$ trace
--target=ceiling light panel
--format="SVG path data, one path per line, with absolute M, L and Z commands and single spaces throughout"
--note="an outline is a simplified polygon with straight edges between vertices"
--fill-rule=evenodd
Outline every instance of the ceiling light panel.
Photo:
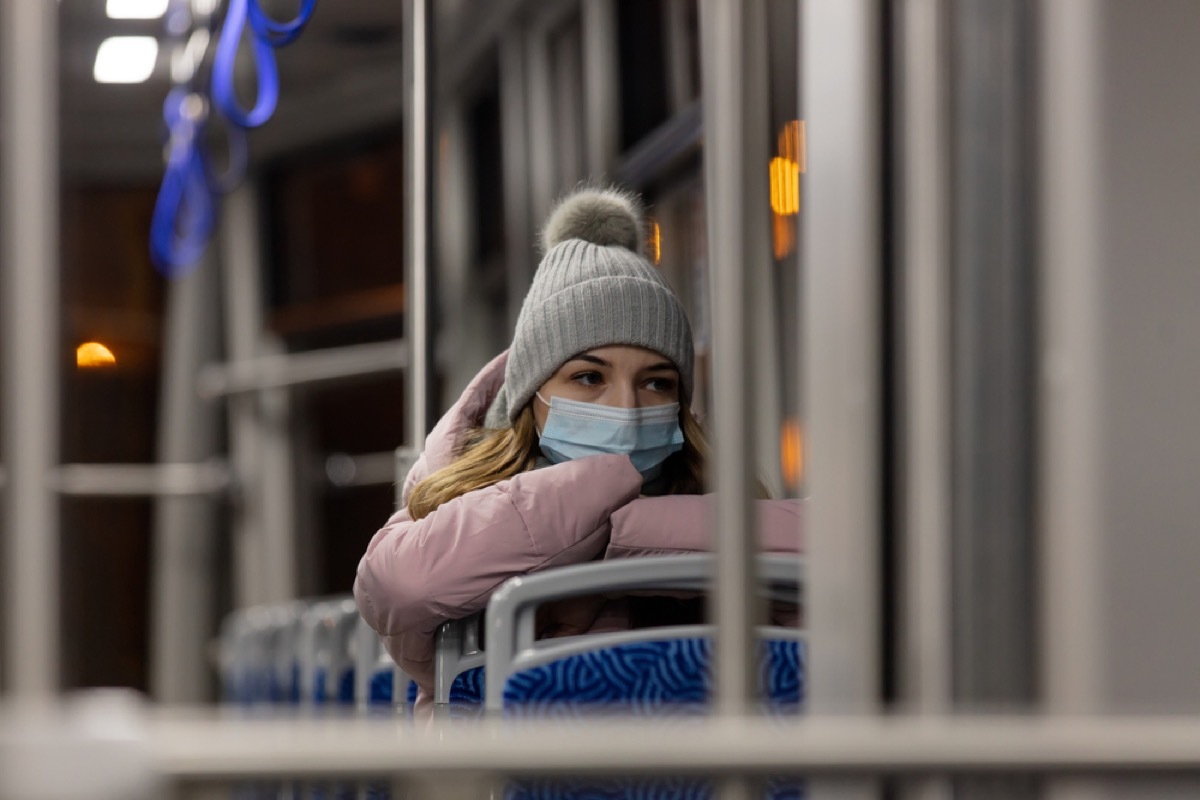
M 107 16 L 112 19 L 156 19 L 162 17 L 166 11 L 169 0 L 107 0 L 106 9 Z
M 143 36 L 116 36 L 104 40 L 98 49 L 93 72 L 95 80 L 100 83 L 123 83 L 127 84 L 144 82 L 150 78 L 153 72 L 158 52 L 158 43 L 153 37 Z

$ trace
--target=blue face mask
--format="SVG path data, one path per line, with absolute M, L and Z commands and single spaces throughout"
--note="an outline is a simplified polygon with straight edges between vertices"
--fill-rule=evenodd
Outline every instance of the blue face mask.
M 684 438 L 678 421 L 679 403 L 640 408 L 620 408 L 553 397 L 548 404 L 538 393 L 537 398 L 551 408 L 544 428 L 540 433 L 540 448 L 546 457 L 555 464 L 587 456 L 605 454 L 627 454 L 646 481 L 659 476 L 664 459 L 682 448 Z

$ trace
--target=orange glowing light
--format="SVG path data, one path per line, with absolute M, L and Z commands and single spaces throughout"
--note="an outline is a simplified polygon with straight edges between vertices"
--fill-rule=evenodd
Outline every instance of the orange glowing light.
M 794 418 L 789 418 L 784 423 L 781 429 L 780 451 L 781 455 L 781 467 L 784 480 L 789 489 L 796 490 L 800 488 L 804 475 L 804 464 L 803 437 L 800 423 Z
M 798 214 L 800 209 L 800 176 L 806 169 L 805 138 L 803 121 L 793 120 L 784 125 L 777 139 L 777 156 L 771 160 L 769 167 L 770 175 L 770 196 L 772 209 L 776 214 L 786 216 Z
M 85 342 L 78 346 L 76 354 L 78 368 L 90 368 L 110 366 L 117 364 L 115 356 L 109 348 L 98 342 Z
M 650 224 L 650 233 L 648 241 L 648 247 L 650 259 L 655 266 L 659 265 L 661 258 L 661 228 L 657 221 L 652 220 Z
M 773 253 L 776 260 L 782 260 L 794 252 L 796 245 L 796 225 L 794 217 L 773 214 L 772 239 Z
M 799 211 L 799 181 L 800 171 L 797 162 L 781 157 L 771 159 L 770 166 L 770 188 L 771 208 L 777 214 L 785 216 L 796 215 Z

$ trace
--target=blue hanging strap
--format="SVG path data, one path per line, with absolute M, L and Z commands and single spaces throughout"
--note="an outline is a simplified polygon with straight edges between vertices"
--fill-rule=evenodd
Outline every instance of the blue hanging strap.
M 277 104 L 279 89 L 278 70 L 271 42 L 253 33 L 250 38 L 257 76 L 257 95 L 255 106 L 245 111 L 238 103 L 234 83 L 235 66 L 238 48 L 247 22 L 249 0 L 231 0 L 223 23 L 212 69 L 212 99 L 227 119 L 244 128 L 259 127 L 271 117 Z
M 150 241 L 152 260 L 167 277 L 181 276 L 199 261 L 215 228 L 217 195 L 231 191 L 245 174 L 247 163 L 246 129 L 262 126 L 273 114 L 279 99 L 279 78 L 274 49 L 293 42 L 311 19 L 317 0 L 303 0 L 296 18 L 283 23 L 266 16 L 257 0 L 230 0 L 220 31 L 211 70 L 210 91 L 211 101 L 229 123 L 226 127 L 229 161 L 225 174 L 216 174 L 206 153 L 204 137 L 210 109 L 204 97 L 189 88 L 195 81 L 195 72 L 203 58 L 203 52 L 196 58 L 185 85 L 171 89 L 164 104 L 164 119 L 168 133 L 166 168 L 153 213 Z M 237 53 L 248 22 L 251 30 L 250 43 L 257 79 L 257 97 L 253 107 L 245 110 L 238 102 L 234 82 Z
M 206 112 L 203 99 L 177 86 L 168 95 L 164 105 L 164 116 L 169 132 L 167 163 L 162 184 L 156 201 L 151 224 L 151 255 L 158 269 L 170 278 L 184 274 L 201 259 L 215 224 L 215 202 L 209 187 L 206 161 L 200 143 Z
M 316 6 L 316 0 L 302 0 L 301 8 L 294 19 L 287 22 L 279 22 L 269 17 L 262 9 L 259 0 L 248 0 L 248 13 L 250 25 L 257 35 L 275 47 L 281 47 L 289 44 L 297 38 L 311 18 Z

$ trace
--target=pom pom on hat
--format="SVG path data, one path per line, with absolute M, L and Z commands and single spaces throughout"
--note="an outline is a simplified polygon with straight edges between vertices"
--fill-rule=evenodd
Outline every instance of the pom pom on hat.
M 613 189 L 586 189 L 567 196 L 561 201 L 549 216 L 542 233 L 543 251 L 547 252 L 559 243 L 572 239 L 578 239 L 600 246 L 619 246 L 640 255 L 643 236 L 642 213 L 639 203 L 635 196 Z

